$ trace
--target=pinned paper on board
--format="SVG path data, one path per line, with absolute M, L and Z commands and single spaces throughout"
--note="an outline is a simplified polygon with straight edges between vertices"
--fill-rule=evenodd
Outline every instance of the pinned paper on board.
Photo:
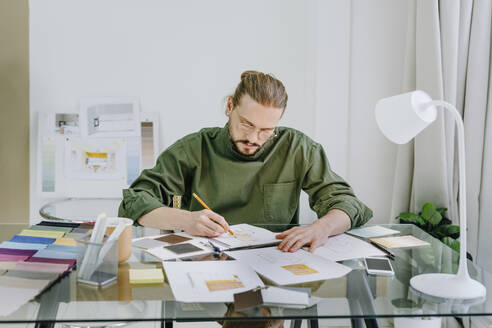
M 37 188 L 44 197 L 89 197 L 110 198 L 121 197 L 121 189 L 127 188 L 139 175 L 141 170 L 154 167 L 158 152 L 158 135 L 159 118 L 156 112 L 140 112 L 138 97 L 114 98 L 84 98 L 80 100 L 80 111 L 75 113 L 55 112 L 39 112 L 38 125 Z M 106 147 L 110 140 L 118 140 L 122 149 L 97 149 Z M 76 140 L 78 145 L 66 145 Z M 79 149 L 81 144 L 89 145 Z
M 124 98 L 84 98 L 80 100 L 80 120 L 82 127 L 82 136 L 90 138 L 113 137 L 124 137 L 135 136 L 140 137 L 140 120 L 139 116 L 140 112 L 138 99 L 133 97 L 128 97 Z
M 87 139 L 83 140 L 79 138 L 67 138 L 65 140 L 65 172 L 67 177 L 74 179 L 102 179 L 106 180 L 117 179 L 124 179 L 126 175 L 126 141 L 124 138 L 112 139 Z

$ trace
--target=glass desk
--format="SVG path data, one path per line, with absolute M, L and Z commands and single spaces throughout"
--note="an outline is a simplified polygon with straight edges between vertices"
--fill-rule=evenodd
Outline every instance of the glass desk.
M 342 262 L 354 269 L 343 278 L 303 284 L 302 287 L 310 287 L 313 295 L 323 298 L 318 305 L 305 309 L 269 308 L 245 314 L 226 315 L 227 303 L 182 303 L 174 301 L 170 287 L 168 283 L 137 286 L 129 284 L 129 267 L 162 266 L 159 260 L 144 252 L 134 248 L 132 256 L 126 263 L 120 264 L 117 283 L 103 288 L 94 288 L 76 282 L 76 273 L 72 272 L 39 296 L 9 316 L 0 317 L 0 323 L 37 323 L 37 326 L 49 326 L 56 322 L 84 322 L 88 325 L 92 322 L 105 322 L 109 326 L 121 322 L 151 321 L 160 322 L 162 326 L 171 327 L 174 321 L 207 321 L 285 319 L 291 320 L 294 325 L 300 324 L 300 320 L 310 320 L 311 327 L 316 326 L 317 319 L 343 318 L 350 319 L 353 327 L 362 327 L 364 322 L 368 327 L 378 327 L 380 318 L 411 317 L 455 317 L 492 316 L 492 278 L 491 274 L 470 263 L 469 268 L 471 276 L 480 281 L 487 287 L 488 293 L 486 299 L 465 302 L 434 298 L 419 294 L 410 287 L 409 281 L 412 276 L 425 272 L 456 272 L 458 263 L 458 254 L 414 225 L 384 225 L 400 231 L 402 235 L 410 234 L 429 242 L 432 246 L 410 249 L 392 249 L 396 259 L 392 262 L 395 273 L 394 277 L 368 276 L 359 259 Z M 134 228 L 134 236 L 142 236 L 145 228 Z M 276 231 L 275 224 L 266 227 Z
M 100 212 L 104 212 L 109 217 L 118 217 L 118 209 L 122 198 L 69 198 L 56 201 L 50 202 L 41 207 L 39 214 L 44 218 L 51 220 L 82 221 L 94 221 Z

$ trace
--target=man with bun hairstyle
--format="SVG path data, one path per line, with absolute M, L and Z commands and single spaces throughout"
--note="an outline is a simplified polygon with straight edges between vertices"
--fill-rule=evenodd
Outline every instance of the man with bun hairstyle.
M 322 146 L 295 129 L 277 126 L 287 106 L 288 97 L 282 82 L 270 75 L 255 71 L 244 71 L 233 95 L 227 97 L 226 114 L 229 119 L 224 127 L 204 128 L 177 141 L 160 155 L 154 168 L 144 170 L 128 189 L 123 190 L 123 200 L 119 209 L 119 216 L 131 218 L 141 225 L 167 230 L 180 229 L 193 235 L 215 237 L 227 231 L 230 224 L 248 223 L 279 224 L 299 223 L 299 200 L 301 189 L 308 193 L 310 207 L 317 213 L 318 219 L 310 225 L 291 228 L 276 236 L 282 240 L 278 246 L 280 250 L 293 252 L 308 244 L 310 252 L 325 243 L 328 237 L 364 224 L 372 217 L 372 211 L 357 198 L 349 185 L 331 170 Z M 193 193 L 198 194 L 211 209 L 206 209 L 193 197 Z M 181 201 L 181 208 L 173 208 L 173 200 L 177 196 Z

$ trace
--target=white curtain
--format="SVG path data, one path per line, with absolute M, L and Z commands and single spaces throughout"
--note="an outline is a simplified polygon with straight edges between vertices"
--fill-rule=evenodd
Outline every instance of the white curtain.
M 402 92 L 418 89 L 426 91 L 434 99 L 442 99 L 455 105 L 464 118 L 465 130 L 467 189 L 468 251 L 476 257 L 478 246 L 478 234 L 483 216 L 481 212 L 480 204 L 487 203 L 480 193 L 484 178 L 482 168 L 487 160 L 484 150 L 487 145 L 486 136 L 486 124 L 490 78 L 490 44 L 491 0 L 464 0 L 460 1 L 448 0 L 417 0 L 409 2 L 408 40 L 405 81 L 402 86 Z M 447 207 L 449 218 L 458 224 L 458 189 L 457 162 L 455 148 L 455 129 L 454 122 L 448 114 L 441 111 L 437 120 L 417 137 L 413 144 L 402 146 L 398 151 L 392 207 L 392 217 L 405 210 L 418 211 L 424 202 L 432 202 L 437 206 Z

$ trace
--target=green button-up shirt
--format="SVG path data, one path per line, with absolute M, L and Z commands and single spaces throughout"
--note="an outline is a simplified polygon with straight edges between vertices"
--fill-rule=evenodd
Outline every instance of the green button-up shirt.
M 331 209 L 339 209 L 347 213 L 351 220 L 352 227 L 360 226 L 372 218 L 372 211 L 356 198 L 352 189 L 345 181 L 331 170 L 322 146 L 295 129 L 283 127 L 276 128 L 276 136 L 267 141 L 254 155 L 247 156 L 238 152 L 230 139 L 228 125 L 222 128 L 206 128 L 182 138 L 167 149 L 160 155 L 154 168 L 144 170 L 128 189 L 123 190 L 123 200 L 119 209 L 119 216 L 130 218 L 134 220 L 155 209 L 164 206 L 172 206 L 173 196 L 181 196 L 181 208 L 192 211 L 203 210 L 202 205 L 191 196 L 193 192 L 199 195 L 212 210 L 225 218 L 229 224 L 248 223 L 280 224 L 299 223 L 299 201 L 301 189 L 309 195 L 310 206 L 321 218 Z

